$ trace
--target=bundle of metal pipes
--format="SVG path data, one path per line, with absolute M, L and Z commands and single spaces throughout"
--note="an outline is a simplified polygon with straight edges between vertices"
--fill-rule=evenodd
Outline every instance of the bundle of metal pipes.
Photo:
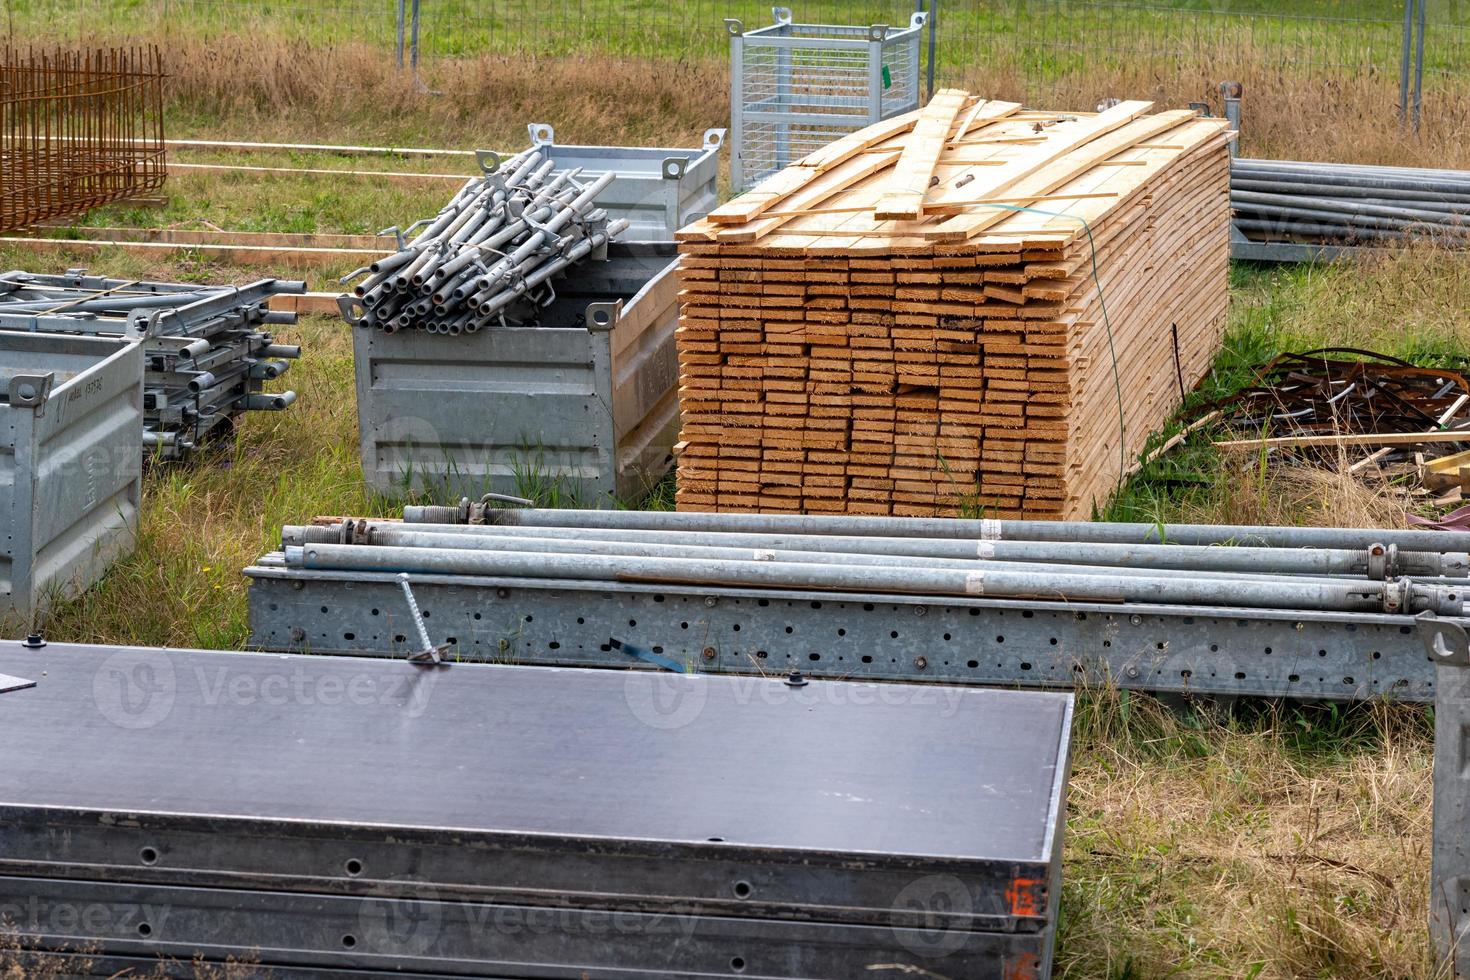
M 84 270 L 70 270 L 62 275 L 41 275 L 16 270 L 0 274 L 0 330 L 86 334 L 140 339 L 144 348 L 144 456 L 178 460 L 227 427 L 237 415 L 250 410 L 283 410 L 295 401 L 294 391 L 266 393 L 263 384 L 282 375 L 300 352 L 300 347 L 275 343 L 266 326 L 295 324 L 297 314 L 266 309 L 273 295 L 305 293 L 304 282 L 268 279 L 241 287 L 124 280 L 85 275 Z
M 1470 576 L 1470 560 L 1462 535 L 1413 531 L 1007 521 L 512 509 L 487 512 L 487 524 L 458 524 L 461 508 L 408 507 L 403 522 L 351 520 L 284 528 L 282 561 L 287 568 L 672 584 L 1069 601 L 1205 605 L 1219 607 L 1459 615 Z
M 1455 245 L 1465 245 L 1470 231 L 1470 172 L 1460 171 L 1235 158 L 1231 168 L 1231 201 L 1237 227 L 1252 239 L 1280 241 L 1360 241 L 1371 244 L 1412 235 L 1429 237 Z
M 343 283 L 364 276 L 340 302 L 344 318 L 355 325 L 392 332 L 408 328 L 452 335 L 475 331 L 492 324 L 510 325 L 535 322 L 537 312 L 555 297 L 553 279 L 588 257 L 604 257 L 606 243 L 628 229 L 627 220 L 608 220 L 606 212 L 594 206 L 595 199 L 615 178 L 611 170 L 584 184 L 578 180 L 580 167 L 554 174 L 554 163 L 534 147 L 501 164 L 492 154 L 484 176 L 470 179 L 436 216 L 414 223 L 406 233 L 419 232 L 407 241 L 399 234 L 400 250 L 343 278 Z

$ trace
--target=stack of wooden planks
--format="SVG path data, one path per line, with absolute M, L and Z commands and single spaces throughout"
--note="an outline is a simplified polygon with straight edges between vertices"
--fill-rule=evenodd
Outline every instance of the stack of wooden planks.
M 821 149 L 679 232 L 682 313 L 678 335 L 682 423 L 676 503 L 687 510 L 1080 518 L 1107 500 L 1144 445 L 1211 363 L 1222 332 L 1227 306 L 1229 171 L 1226 123 L 1187 110 L 1154 112 L 1150 102 L 1122 102 L 1095 113 L 1042 112 L 945 89 L 919 112 L 880 123 Z

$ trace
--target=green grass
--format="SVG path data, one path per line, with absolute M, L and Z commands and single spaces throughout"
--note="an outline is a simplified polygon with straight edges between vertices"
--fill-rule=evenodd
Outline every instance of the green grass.
M 1424 709 L 1380 704 L 1349 709 L 1195 704 L 1175 713 L 1151 698 L 1104 690 L 1084 692 L 1078 704 L 1058 975 L 1069 978 L 1420 978 L 1431 976 L 1424 924 L 1432 737 Z M 441 57 L 456 50 L 479 53 L 490 43 L 486 20 L 473 21 L 426 69 L 427 78 L 458 80 L 437 97 L 416 94 L 372 71 L 381 61 L 382 31 L 334 14 L 343 4 L 257 3 L 262 22 L 228 22 L 205 14 L 233 8 L 170 0 L 177 89 L 168 114 L 173 134 L 242 139 L 520 147 L 530 119 L 553 121 L 564 138 L 608 143 L 679 142 L 725 119 L 723 66 L 688 58 L 724 51 L 717 18 L 732 9 L 755 25 L 768 15 L 755 3 L 674 5 L 587 0 L 580 8 L 632 32 L 640 12 L 654 20 L 631 52 L 641 58 L 514 59 L 455 67 Z M 140 547 L 85 596 L 59 608 L 45 624 L 52 639 L 241 649 L 248 640 L 246 585 L 240 570 L 277 544 L 280 526 L 325 514 L 388 515 L 398 504 L 366 492 L 359 467 L 349 333 L 333 320 L 309 318 L 278 336 L 304 347 L 303 357 L 276 386 L 297 389 L 301 399 L 289 412 L 250 414 L 231 441 L 189 463 L 148 470 Z M 1411 359 L 1456 366 L 1470 359 L 1470 271 L 1454 257 L 1418 251 L 1361 268 L 1234 268 L 1230 320 L 1224 347 L 1195 402 L 1232 392 L 1274 353 L 1332 343 L 1372 347 Z M 85 217 L 84 224 L 290 232 L 369 233 L 431 214 L 445 197 L 442 185 L 389 184 L 322 177 L 233 176 L 175 171 L 164 208 L 108 207 Z M 1117 519 L 1305 522 L 1392 520 L 1398 504 L 1316 475 L 1214 453 L 1204 433 L 1131 478 L 1103 513 Z M 111 275 L 204 281 L 246 281 L 264 274 L 188 254 L 145 260 L 117 249 L 45 255 L 0 247 L 0 266 L 45 270 L 81 264 Z M 95 0 L 83 5 L 7 0 L 0 15 L 21 37 L 50 15 L 48 30 L 100 36 L 146 29 L 163 0 Z M 461 162 L 290 154 L 190 154 L 190 162 L 458 172 Z M 1284 153 L 1318 148 L 1311 119 L 1338 96 L 1333 89 L 1292 103 L 1276 123 Z M 993 4 L 997 47 L 1036 50 L 1046 25 L 1018 6 Z M 537 8 L 521 1 L 476 5 L 474 15 L 530 23 Z M 549 31 L 541 42 L 552 51 L 590 44 L 585 21 Z M 344 266 L 271 270 L 328 290 Z M 850 7 L 825 0 L 798 8 L 801 17 L 855 19 Z M 1255 46 L 1256 62 L 1317 44 L 1288 38 Z M 1426 141 L 1414 152 L 1449 161 L 1463 135 L 1452 125 L 1449 142 Z M 967 71 L 990 50 L 948 45 L 944 61 Z M 1054 60 L 1027 69 L 1043 77 L 1076 67 L 1066 48 L 1050 47 Z M 1366 7 L 1314 0 L 1292 9 L 1327 16 Z M 662 482 L 642 506 L 671 508 L 673 479 Z M 334 50 L 275 43 L 295 30 L 304 40 L 339 42 Z M 1278 104 L 1264 97 L 1249 110 L 1253 130 Z M 532 464 L 525 489 L 555 493 Z M 1365 142 L 1351 129 L 1321 155 Z M 1156 24 L 1139 33 L 1139 44 L 1168 35 Z M 222 48 L 186 43 L 220 31 Z M 353 40 L 377 44 L 369 58 L 353 54 Z M 1374 121 L 1373 108 L 1348 102 L 1349 111 Z M 258 44 L 236 48 L 242 29 Z M 440 23 L 433 44 L 450 44 Z
M 1256 369 L 1280 353 L 1336 346 L 1366 348 L 1423 365 L 1470 371 L 1470 323 L 1461 304 L 1470 303 L 1470 281 L 1461 258 L 1431 249 L 1391 256 L 1365 267 L 1318 265 L 1275 267 L 1236 263 L 1232 271 L 1232 305 L 1226 336 L 1211 371 L 1187 400 L 1183 412 L 1152 439 L 1140 457 L 1182 429 L 1183 421 L 1201 414 L 1202 406 L 1227 396 L 1254 382 Z M 1314 523 L 1322 519 L 1310 493 L 1296 501 L 1280 497 L 1279 471 L 1259 458 L 1223 457 L 1209 445 L 1217 430 L 1205 427 L 1176 449 L 1141 467 L 1100 512 L 1102 519 L 1128 521 L 1228 520 L 1242 509 L 1291 523 Z
M 1204 701 L 1174 712 L 1150 697 L 1102 690 L 1084 692 L 1079 703 L 1068 827 L 1058 976 L 1069 978 L 1419 978 L 1431 976 L 1423 921 L 1427 886 L 1432 740 L 1427 711 L 1411 706 L 1295 707 L 1260 702 L 1230 711 Z M 349 330 L 335 321 L 314 317 L 280 333 L 283 341 L 304 344 L 303 359 L 280 381 L 301 393 L 291 411 L 248 415 L 233 441 L 187 465 L 153 466 L 146 476 L 143 535 L 138 550 L 81 599 L 61 607 L 46 625 L 52 639 L 239 649 L 248 639 L 246 586 L 239 570 L 278 544 L 279 527 L 324 514 L 390 515 L 397 505 L 365 491 L 359 467 Z M 1394 354 L 1428 350 L 1452 363 L 1465 356 L 1470 321 L 1470 276 L 1444 255 L 1413 254 L 1363 269 L 1235 269 L 1230 329 L 1208 389 L 1223 393 L 1249 378 L 1250 366 L 1282 349 L 1338 341 L 1379 346 Z M 1140 474 L 1109 514 L 1152 520 L 1228 518 L 1270 485 L 1232 479 L 1233 493 L 1208 480 L 1226 480 L 1225 464 L 1204 448 L 1165 457 L 1173 475 Z M 126 255 L 114 253 L 93 260 L 114 274 L 136 274 Z M 244 271 L 193 265 L 187 271 L 210 278 L 241 276 Z M 670 507 L 673 480 L 667 480 L 643 506 Z M 6 264 L 36 265 L 13 248 L 2 254 Z M 1282 519 L 1318 520 L 1308 504 Z
M 87 216 L 87 225 L 131 227 L 164 227 L 194 230 L 225 229 L 250 232 L 372 234 L 396 224 L 407 226 L 406 216 L 434 215 L 458 185 L 452 180 L 385 179 L 317 174 L 199 171 L 175 168 L 169 176 L 166 207 L 121 204 L 96 209 Z M 368 157 L 312 152 L 232 153 L 191 151 L 176 162 L 265 168 L 463 175 L 467 177 L 477 172 L 472 159 L 457 157 Z
M 1095 56 L 1163 54 L 1163 38 L 1228 46 L 1264 43 L 1355 63 L 1367 56 L 1397 59 L 1403 6 L 1395 0 L 1299 0 L 1285 5 L 1267 0 L 1234 0 L 1204 6 L 1188 0 L 1092 4 L 1065 0 L 972 0 L 941 3 L 941 65 L 962 65 L 981 51 L 1018 50 L 1050 71 L 1069 71 L 1088 45 Z M 550 55 L 589 52 L 674 58 L 723 54 L 728 45 L 722 20 L 735 17 L 751 30 L 771 23 L 771 5 L 757 0 L 695 0 L 675 5 L 662 0 L 504 0 L 490 5 L 473 0 L 428 0 L 422 7 L 421 48 L 425 59 L 531 51 Z M 59 0 L 7 0 L 4 23 L 16 31 L 41 25 L 58 34 L 130 32 L 151 24 L 179 34 L 236 31 L 243 11 L 271 29 L 303 41 L 364 42 L 391 49 L 395 36 L 393 0 L 260 0 L 254 4 L 213 0 L 111 0 L 81 4 Z M 906 25 L 914 6 L 907 0 L 810 0 L 793 8 L 799 23 Z M 1470 23 L 1470 15 L 1457 5 L 1435 7 L 1432 26 L 1437 30 L 1460 30 Z M 1437 48 L 1431 43 L 1428 53 L 1433 68 Z

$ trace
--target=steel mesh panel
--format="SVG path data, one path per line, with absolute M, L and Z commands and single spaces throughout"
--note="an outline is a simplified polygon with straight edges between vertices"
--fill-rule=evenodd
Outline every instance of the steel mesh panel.
M 841 137 L 864 127 L 866 123 L 861 124 L 822 126 L 776 123 L 752 123 L 748 125 L 747 149 L 744 160 L 748 182 L 752 183 L 799 160 L 808 154 Z
M 921 83 L 920 72 L 919 43 L 917 38 L 895 42 L 886 42 L 883 46 L 883 66 L 888 69 L 887 86 L 881 90 L 881 111 L 885 118 L 913 108 L 920 100 Z
M 159 189 L 165 178 L 162 108 L 163 69 L 158 48 L 119 48 L 82 51 L 25 51 L 7 46 L 0 50 L 0 230 L 11 230 Z
M 865 114 L 868 101 L 868 59 L 866 50 L 758 48 L 751 51 L 742 74 L 742 101 L 745 108 L 788 113 L 835 112 Z
M 899 30 L 879 45 L 869 42 L 869 26 L 786 24 L 742 37 L 732 69 L 737 80 L 732 122 L 736 143 L 731 182 L 738 191 L 837 138 L 865 127 L 869 122 L 916 108 L 920 98 L 918 30 Z

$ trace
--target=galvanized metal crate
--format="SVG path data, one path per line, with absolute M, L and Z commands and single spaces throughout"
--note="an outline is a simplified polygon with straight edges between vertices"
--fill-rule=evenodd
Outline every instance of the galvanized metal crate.
M 556 285 L 558 299 L 544 311 L 541 326 L 492 328 L 452 337 L 415 330 L 354 329 L 354 349 L 362 463 L 366 481 L 379 493 L 398 495 L 412 489 L 444 501 L 496 492 L 537 494 L 554 489 L 556 500 L 587 505 L 637 499 L 660 481 L 669 468 L 678 426 L 676 351 L 677 287 L 672 243 L 611 244 L 607 261 L 586 261 Z
M 793 23 L 790 8 L 776 7 L 774 25 L 749 31 L 736 19 L 725 20 L 731 43 L 731 186 L 737 193 L 832 141 L 891 116 L 917 109 L 921 98 L 920 44 L 927 13 L 914 12 L 907 27 L 895 28 L 888 25 L 848 26 Z
M 32 617 L 56 599 L 75 596 L 96 581 L 112 561 L 132 548 L 136 535 L 141 493 L 143 352 L 139 342 L 113 338 L 35 333 L 0 333 L 0 612 Z
M 610 171 L 616 178 L 596 199 L 596 204 L 607 211 L 610 219 L 627 219 L 632 225 L 622 237 L 628 241 L 669 241 L 678 229 L 704 216 L 718 204 L 719 152 L 727 135 L 724 129 L 705 130 L 702 146 L 689 148 L 556 145 L 553 127 L 542 122 L 528 125 L 532 146 L 554 162 L 557 171 L 579 168 L 589 182 Z

